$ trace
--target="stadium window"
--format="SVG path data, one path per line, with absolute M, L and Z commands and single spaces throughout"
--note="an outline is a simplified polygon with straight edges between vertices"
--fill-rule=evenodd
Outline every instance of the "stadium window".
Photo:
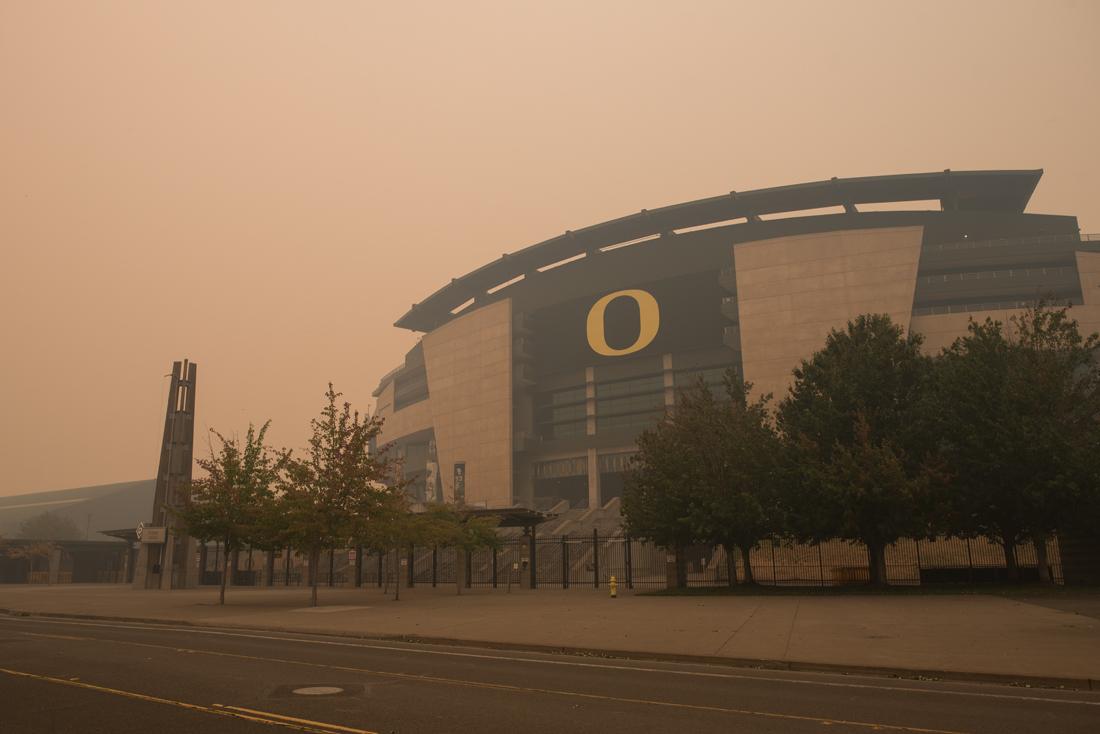
M 597 417 L 597 433 L 614 430 L 635 429 L 644 429 L 657 424 L 664 417 L 664 411 L 601 417 Z
M 690 390 L 695 384 L 701 378 L 712 394 L 718 399 L 724 399 L 728 397 L 725 385 L 725 375 L 729 366 L 718 366 L 705 368 L 679 371 L 675 374 L 674 381 L 677 392 L 677 400 L 681 391 Z
M 542 434 L 544 438 L 553 439 L 557 439 L 574 437 L 586 435 L 586 421 L 580 421 L 553 424 L 549 424 L 543 427 Z
M 604 416 L 651 411 L 664 407 L 664 395 L 663 388 L 661 392 L 597 400 L 597 416 Z
M 579 386 L 556 391 L 548 394 L 548 403 L 554 405 L 566 405 L 585 401 L 586 395 L 585 386 Z
M 552 439 L 586 435 L 586 390 L 584 386 L 573 386 L 567 388 L 536 394 L 535 403 L 537 432 L 543 439 Z
M 596 393 L 598 398 L 617 397 L 664 391 L 663 374 L 657 374 L 611 382 L 601 382 L 596 385 Z

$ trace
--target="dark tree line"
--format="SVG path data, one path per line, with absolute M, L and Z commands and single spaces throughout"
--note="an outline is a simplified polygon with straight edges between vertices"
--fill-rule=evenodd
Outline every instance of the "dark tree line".
M 1100 423 L 1100 375 L 1095 358 L 1098 336 L 1082 337 L 1066 309 L 1039 304 L 1007 322 L 971 322 L 967 333 L 937 356 L 922 355 L 920 334 L 906 334 L 885 315 L 863 315 L 829 334 L 822 349 L 796 367 L 788 394 L 772 409 L 770 395 L 750 401 L 751 387 L 730 370 L 719 396 L 701 382 L 680 394 L 676 409 L 638 439 L 638 451 L 624 491 L 623 510 L 628 532 L 676 550 L 678 581 L 685 583 L 681 549 L 696 542 L 723 545 L 729 559 L 743 555 L 746 582 L 753 582 L 749 553 L 761 540 L 774 538 L 813 543 L 839 538 L 866 545 L 871 583 L 886 583 L 885 549 L 902 537 L 985 536 L 1002 543 L 1009 575 L 1019 579 L 1015 546 L 1034 542 L 1042 578 L 1046 579 L 1045 541 L 1058 532 L 1095 532 L 1100 514 Z

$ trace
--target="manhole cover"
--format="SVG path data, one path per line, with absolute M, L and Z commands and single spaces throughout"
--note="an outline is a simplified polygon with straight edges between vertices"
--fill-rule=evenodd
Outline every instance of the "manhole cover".
M 310 696 L 317 697 L 334 696 L 345 697 L 362 695 L 364 688 L 362 684 L 348 683 L 342 683 L 338 681 L 320 681 L 314 682 L 280 685 L 271 692 L 271 697 L 278 698 L 285 698 L 297 696 Z
M 297 695 L 312 696 L 321 696 L 336 695 L 344 692 L 343 688 L 332 686 L 307 686 L 293 689 L 292 693 Z

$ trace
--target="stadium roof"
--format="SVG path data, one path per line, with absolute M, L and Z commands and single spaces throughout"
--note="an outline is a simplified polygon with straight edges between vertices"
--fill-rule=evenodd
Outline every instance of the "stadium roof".
M 1040 170 L 959 171 L 850 178 L 842 178 L 726 194 L 632 214 L 564 234 L 508 254 L 455 280 L 411 308 L 394 325 L 416 331 L 429 331 L 446 322 L 471 300 L 483 297 L 518 280 L 566 261 L 599 253 L 600 249 L 691 228 L 743 219 L 751 222 L 764 215 L 843 206 L 848 212 L 857 212 L 856 205 L 938 200 L 944 211 L 986 211 L 1023 212 L 1044 171 Z

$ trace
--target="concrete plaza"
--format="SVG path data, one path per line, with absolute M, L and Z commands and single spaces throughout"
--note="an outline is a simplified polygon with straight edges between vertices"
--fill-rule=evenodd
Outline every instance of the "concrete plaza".
M 694 658 L 810 669 L 871 670 L 961 678 L 990 678 L 1100 688 L 1100 595 L 1071 593 L 1006 596 L 978 594 L 898 595 L 885 594 L 807 595 L 655 596 L 625 594 L 610 600 L 605 590 L 467 590 L 459 597 L 453 587 L 402 589 L 400 602 L 372 587 L 362 589 L 320 588 L 320 607 L 308 607 L 309 588 L 230 588 L 224 608 L 217 605 L 217 590 L 136 591 L 127 586 L 90 585 L 0 586 L 0 608 L 11 613 L 70 615 L 379 638 L 404 637 L 537 649 L 563 648 L 643 657 Z

